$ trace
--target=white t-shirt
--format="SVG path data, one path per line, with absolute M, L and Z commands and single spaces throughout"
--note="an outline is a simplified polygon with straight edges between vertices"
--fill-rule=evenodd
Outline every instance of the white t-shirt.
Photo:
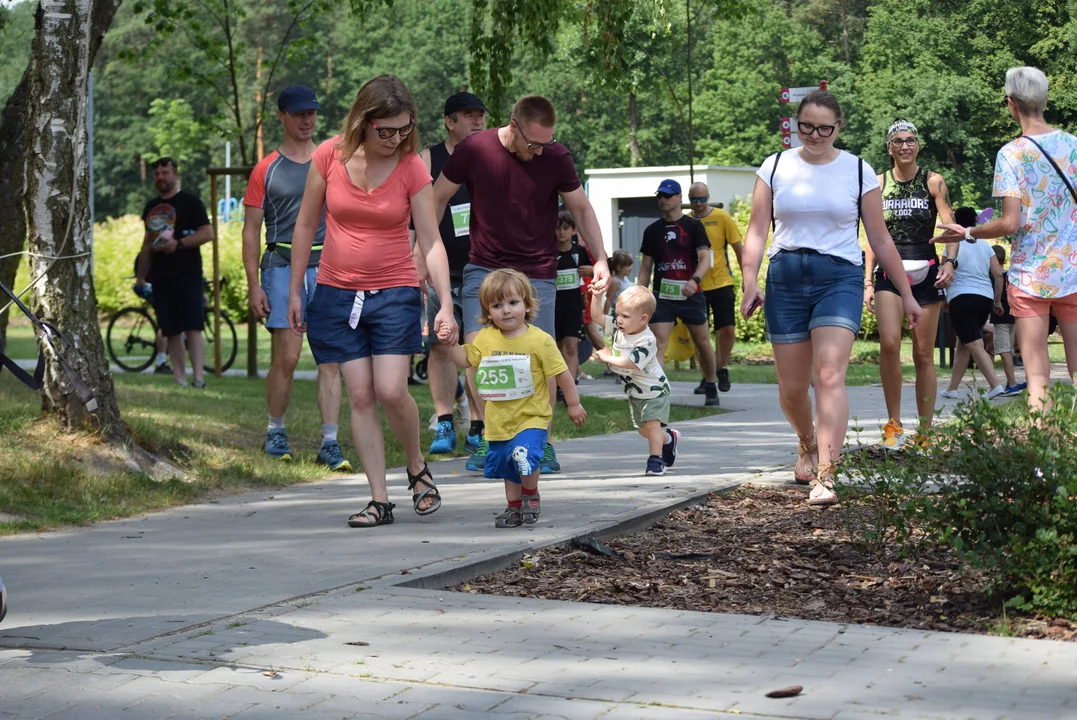
M 775 230 L 768 257 L 781 250 L 810 249 L 847 260 L 856 265 L 862 265 L 863 257 L 857 234 L 857 197 L 881 186 L 871 165 L 864 162 L 862 184 L 858 177 L 858 164 L 862 161 L 856 156 L 841 150 L 836 159 L 825 165 L 812 165 L 801 158 L 799 148 L 782 151 L 772 189 L 775 217 Z M 778 153 L 767 158 L 756 173 L 770 188 L 772 171 Z
M 994 295 L 993 281 L 990 275 L 990 261 L 995 255 L 991 245 L 983 240 L 978 240 L 974 243 L 962 242 L 959 247 L 957 259 L 958 267 L 954 272 L 952 284 L 946 290 L 946 297 L 948 301 L 960 295 L 973 294 L 993 299 Z
M 603 330 L 607 334 L 612 333 L 612 354 L 616 357 L 629 357 L 638 369 L 628 369 L 611 366 L 611 370 L 622 378 L 624 391 L 630 397 L 641 399 L 652 399 L 671 393 L 668 381 L 658 357 L 657 339 L 649 327 L 634 335 L 626 335 L 617 328 L 614 319 L 610 316 L 602 316 Z

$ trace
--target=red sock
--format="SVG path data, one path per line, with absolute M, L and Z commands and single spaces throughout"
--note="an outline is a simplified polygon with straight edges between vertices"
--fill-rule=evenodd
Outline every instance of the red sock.
M 508 506 L 514 508 L 522 508 L 522 500 L 517 500 L 513 501 L 508 501 Z
M 527 487 L 522 487 L 521 492 L 523 496 L 538 496 L 538 488 L 531 489 L 525 488 Z

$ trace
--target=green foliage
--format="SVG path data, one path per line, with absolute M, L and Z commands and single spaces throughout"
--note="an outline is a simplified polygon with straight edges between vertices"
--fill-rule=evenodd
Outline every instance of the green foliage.
M 29 51 L 34 29 L 34 13 L 37 3 L 25 1 L 9 6 L 0 5 L 0 108 L 4 104 L 19 82 L 28 64 Z
M 134 276 L 134 262 L 143 241 L 144 227 L 140 217 L 136 215 L 128 215 L 95 224 L 94 233 L 94 277 L 96 294 L 101 315 L 106 316 L 127 305 L 138 305 L 141 301 L 133 294 Z M 236 321 L 247 316 L 247 288 L 242 260 L 241 221 L 218 225 L 221 276 L 228 276 L 228 283 L 222 287 L 222 307 Z M 207 279 L 212 279 L 212 245 L 202 245 L 203 273 Z
M 903 453 L 899 460 L 890 456 L 878 461 L 863 453 L 852 456 L 851 485 L 844 490 L 869 511 L 870 522 L 864 524 L 862 535 L 868 542 L 892 540 L 911 553 L 918 542 L 937 542 L 951 546 L 966 562 L 984 570 L 994 592 L 1007 600 L 1007 606 L 1054 615 L 1077 616 L 1077 449 L 1072 440 L 1077 430 L 1077 397 L 1072 386 L 1056 386 L 1050 391 L 1054 406 L 1048 413 L 1027 415 L 1023 403 L 997 405 L 983 399 L 956 408 L 953 421 L 928 433 L 929 454 Z
M 142 154 L 155 158 L 165 156 L 171 156 L 183 167 L 198 156 L 207 146 L 205 126 L 195 118 L 192 108 L 186 99 L 177 98 L 170 101 L 162 98 L 156 98 L 151 102 L 149 112 L 149 130 L 153 140 L 153 146 L 150 152 Z

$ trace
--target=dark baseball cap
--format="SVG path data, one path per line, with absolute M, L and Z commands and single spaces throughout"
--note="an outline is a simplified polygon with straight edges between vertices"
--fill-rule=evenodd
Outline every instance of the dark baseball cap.
M 681 187 L 679 183 L 672 179 L 664 179 L 660 184 L 655 194 L 662 193 L 673 195 L 681 194 Z
M 320 111 L 320 106 L 316 99 L 314 91 L 303 85 L 293 85 L 280 92 L 278 96 L 278 109 L 290 113 L 298 113 L 311 110 Z
M 444 107 L 444 115 L 447 116 L 462 110 L 481 110 L 484 112 L 489 112 L 489 110 L 478 96 L 472 93 L 466 92 L 460 92 L 449 97 L 446 101 Z

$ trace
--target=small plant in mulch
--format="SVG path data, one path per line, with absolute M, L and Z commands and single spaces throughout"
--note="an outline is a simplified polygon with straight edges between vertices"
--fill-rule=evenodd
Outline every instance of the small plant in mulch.
M 893 545 L 902 553 L 911 553 L 924 546 L 948 547 L 959 559 L 980 573 L 985 591 L 1004 599 L 1006 608 L 1058 621 L 1052 628 L 1077 618 L 1077 397 L 1072 386 L 1057 386 L 1050 392 L 1054 407 L 1046 413 L 1031 415 L 1019 404 L 997 405 L 983 399 L 956 407 L 953 421 L 928 433 L 928 451 L 889 455 L 876 451 L 850 454 L 843 496 L 859 513 L 845 515 L 851 529 L 868 545 Z

